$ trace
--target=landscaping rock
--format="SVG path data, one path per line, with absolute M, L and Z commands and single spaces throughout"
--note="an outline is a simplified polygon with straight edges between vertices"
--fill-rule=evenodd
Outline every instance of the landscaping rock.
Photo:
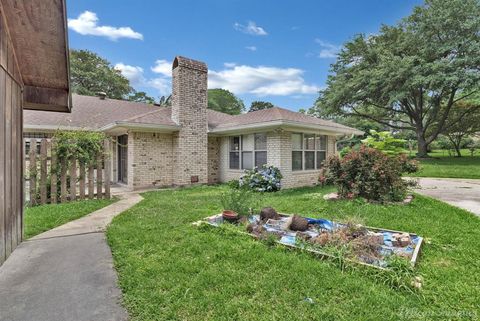
M 260 218 L 262 221 L 266 221 L 269 219 L 271 219 L 278 220 L 280 217 L 276 210 L 271 207 L 265 207 L 267 208 L 263 208 L 260 213 Z
M 340 198 L 340 197 L 337 192 L 336 194 L 334 191 L 334 193 L 330 193 L 323 196 L 324 200 L 331 201 L 339 200 Z

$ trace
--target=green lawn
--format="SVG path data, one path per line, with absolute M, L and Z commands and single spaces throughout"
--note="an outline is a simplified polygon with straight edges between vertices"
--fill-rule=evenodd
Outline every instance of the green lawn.
M 480 219 L 467 212 L 419 195 L 409 206 L 393 205 L 386 206 L 344 201 L 326 202 L 322 197 L 325 193 L 332 192 L 332 188 L 306 188 L 283 191 L 265 196 L 261 203 L 273 206 L 279 211 L 340 220 L 355 216 L 363 220 L 367 225 L 417 233 L 427 239 L 415 273 L 424 277 L 424 287 L 417 293 L 396 289 L 384 284 L 381 279 L 366 272 L 367 268 L 352 268 L 342 271 L 334 262 L 317 259 L 307 254 L 287 250 L 281 247 L 270 247 L 264 243 L 220 229 L 193 227 L 191 223 L 220 211 L 219 194 L 226 187 L 197 187 L 185 189 L 145 193 L 143 201 L 114 219 L 107 232 L 124 296 L 124 301 L 132 320 L 327 320 L 469 319 L 480 316 Z M 314 304 L 306 302 L 304 298 L 311 298 Z
M 24 237 L 27 239 L 41 233 L 86 215 L 110 204 L 117 200 L 114 198 L 109 200 L 92 200 L 78 201 L 69 203 L 57 204 L 51 204 L 26 208 L 25 212 L 24 229 Z
M 422 177 L 433 177 L 456 178 L 465 178 L 480 179 L 480 156 L 470 156 L 469 150 L 462 150 L 462 157 L 456 157 L 448 156 L 448 151 L 438 151 L 431 152 L 429 155 L 435 158 L 430 159 L 420 160 L 421 170 L 413 176 Z

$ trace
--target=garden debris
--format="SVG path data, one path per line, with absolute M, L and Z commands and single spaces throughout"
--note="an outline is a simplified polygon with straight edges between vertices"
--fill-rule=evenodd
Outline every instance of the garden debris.
M 276 210 L 270 207 L 265 207 L 267 208 L 263 208 L 260 213 L 260 218 L 262 221 L 266 221 L 270 219 L 278 220 L 280 216 L 279 215 L 276 211 Z
M 297 215 L 294 215 L 289 226 L 289 229 L 293 231 L 306 231 L 308 228 L 308 224 L 309 226 L 307 219 Z
M 246 230 L 248 234 L 263 240 L 272 240 L 283 245 L 318 254 L 324 257 L 337 257 L 340 253 L 345 256 L 345 260 L 387 269 L 389 260 L 392 255 L 407 258 L 411 264 L 415 264 L 424 238 L 415 234 L 363 226 L 353 220 L 343 223 L 335 222 L 325 219 L 306 218 L 298 215 L 291 215 L 278 214 L 273 208 L 264 208 L 262 211 L 263 215 L 252 215 L 247 218 Z M 206 218 L 203 222 L 215 226 L 221 226 L 224 222 L 221 214 Z M 421 287 L 422 282 L 418 278 L 412 286 Z M 246 224 L 238 224 L 239 228 Z M 265 219 L 268 216 L 272 218 Z

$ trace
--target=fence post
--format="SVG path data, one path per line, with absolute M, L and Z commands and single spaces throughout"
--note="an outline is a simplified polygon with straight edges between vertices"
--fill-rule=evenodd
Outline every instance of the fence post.
M 104 144 L 104 154 L 103 152 L 104 158 L 104 162 L 105 172 L 104 177 L 105 175 L 105 197 L 106 199 L 110 199 L 111 195 L 110 194 L 110 190 L 111 172 L 110 151 L 110 143 L 109 139 L 105 139 Z
M 36 178 L 37 174 L 36 153 L 36 139 L 32 138 L 30 141 L 29 162 L 29 167 L 30 199 L 30 203 L 32 206 L 36 204 Z
M 57 201 L 57 170 L 56 165 L 57 161 L 55 149 L 55 144 L 54 139 L 52 139 L 49 145 L 50 145 L 51 154 L 50 173 L 51 182 L 50 193 L 50 203 L 54 205 Z
M 77 175 L 77 171 L 76 160 L 73 156 L 71 159 L 70 174 L 70 201 L 75 201 L 76 199 L 76 191 Z
M 79 186 L 80 190 L 79 192 L 80 200 L 84 200 L 85 198 L 85 179 L 86 181 L 85 174 L 85 164 L 84 162 L 80 162 L 79 167 L 79 173 L 80 177 Z
M 62 158 L 61 161 L 61 202 L 64 203 L 67 201 L 67 162 L 65 158 Z
M 97 197 L 98 199 L 102 199 L 103 198 L 102 183 L 102 155 L 100 152 L 97 156 L 96 166 L 97 172 Z
M 89 164 L 88 169 L 88 197 L 89 199 L 93 199 L 94 197 L 94 169 L 93 162 L 92 160 Z
M 46 139 L 42 139 L 41 141 L 40 152 L 40 184 L 39 182 L 40 190 L 40 203 L 42 204 L 46 204 L 47 202 L 47 143 Z

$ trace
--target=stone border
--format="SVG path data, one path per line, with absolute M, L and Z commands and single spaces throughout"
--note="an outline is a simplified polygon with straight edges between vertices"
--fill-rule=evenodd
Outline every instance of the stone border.
M 371 203 L 375 203 L 385 205 L 406 205 L 410 204 L 413 200 L 414 198 L 413 194 L 409 194 L 403 201 L 397 202 L 387 202 L 383 203 L 371 200 L 366 200 Z M 339 196 L 338 193 L 335 192 L 324 195 L 323 198 L 324 200 L 329 201 L 346 200 L 346 199 Z

